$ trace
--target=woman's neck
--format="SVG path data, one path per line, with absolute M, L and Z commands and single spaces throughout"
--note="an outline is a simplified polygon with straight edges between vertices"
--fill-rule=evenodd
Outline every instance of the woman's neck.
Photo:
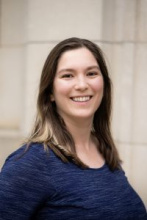
M 75 147 L 79 149 L 80 147 L 81 149 L 82 150 L 89 150 L 92 140 L 91 134 L 92 124 L 92 120 L 85 120 L 81 121 L 77 120 L 66 120 L 65 123 L 67 128 L 71 134 L 73 138 L 75 143 Z
M 104 163 L 105 160 L 101 154 L 98 149 L 99 148 L 99 144 L 98 141 L 94 135 L 93 136 L 91 132 L 93 121 L 94 120 L 65 120 L 64 118 L 65 123 L 67 128 L 71 134 L 74 140 L 75 144 L 75 148 L 77 156 L 79 157 L 82 162 L 92 168 L 97 168 L 101 167 Z

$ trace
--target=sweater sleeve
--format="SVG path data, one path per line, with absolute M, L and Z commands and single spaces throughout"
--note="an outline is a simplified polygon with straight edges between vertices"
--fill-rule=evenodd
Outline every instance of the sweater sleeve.
M 26 153 L 19 158 L 17 157 L 22 154 L 24 147 L 18 150 L 9 156 L 4 165 L 1 172 L 0 177 L 0 219 L 7 220 L 24 220 L 33 219 L 33 217 L 39 208 L 45 200 L 46 196 L 50 196 L 52 189 L 48 189 L 49 185 L 46 180 L 46 172 L 47 174 L 46 168 L 45 161 L 43 157 L 40 152 L 40 149 L 35 148 L 35 149 L 32 148 Z

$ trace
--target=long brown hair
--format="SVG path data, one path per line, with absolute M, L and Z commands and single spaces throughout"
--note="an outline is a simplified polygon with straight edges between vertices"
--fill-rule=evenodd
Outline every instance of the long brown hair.
M 111 170 L 115 169 L 120 168 L 120 161 L 119 156 L 112 137 L 110 127 L 111 105 L 111 80 L 110 80 L 106 64 L 101 49 L 94 43 L 90 41 L 85 39 L 75 38 L 69 38 L 57 44 L 52 50 L 49 54 L 44 65 L 40 81 L 38 98 L 37 103 L 37 114 L 36 119 L 32 133 L 28 140 L 28 143 L 36 142 L 43 143 L 46 149 L 51 148 L 63 161 L 67 162 L 72 160 L 77 164 L 83 167 L 88 167 L 77 157 L 75 149 L 75 144 L 71 134 L 69 133 L 63 120 L 57 112 L 56 109 L 55 103 L 51 101 L 50 97 L 52 93 L 54 79 L 59 59 L 65 51 L 72 50 L 84 47 L 88 49 L 94 56 L 100 68 L 101 72 L 103 76 L 104 84 L 104 92 L 103 96 L 102 101 L 94 116 L 93 127 L 93 132 L 99 143 L 99 150 L 102 154 Z

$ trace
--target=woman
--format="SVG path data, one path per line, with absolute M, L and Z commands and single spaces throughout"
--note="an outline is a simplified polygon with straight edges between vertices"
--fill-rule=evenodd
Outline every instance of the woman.
M 78 219 L 83 220 L 112 220 L 131 219 L 140 220 L 147 219 L 147 215 L 144 205 L 139 197 L 129 184 L 121 167 L 121 162 L 111 135 L 110 126 L 111 100 L 111 84 L 106 65 L 101 51 L 99 47 L 88 40 L 76 38 L 70 38 L 59 43 L 50 53 L 45 63 L 42 73 L 40 84 L 37 106 L 37 113 L 36 120 L 33 131 L 26 144 L 8 157 L 1 173 L 0 180 L 0 196 L 1 200 L 0 211 L 0 215 L 1 219 L 25 220 L 30 219 L 34 219 L 45 220 L 49 219 L 54 220 Z

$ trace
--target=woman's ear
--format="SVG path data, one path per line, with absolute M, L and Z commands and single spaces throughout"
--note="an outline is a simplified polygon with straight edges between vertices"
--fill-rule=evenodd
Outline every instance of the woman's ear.
M 54 96 L 52 93 L 50 96 L 50 99 L 52 102 L 55 101 Z

